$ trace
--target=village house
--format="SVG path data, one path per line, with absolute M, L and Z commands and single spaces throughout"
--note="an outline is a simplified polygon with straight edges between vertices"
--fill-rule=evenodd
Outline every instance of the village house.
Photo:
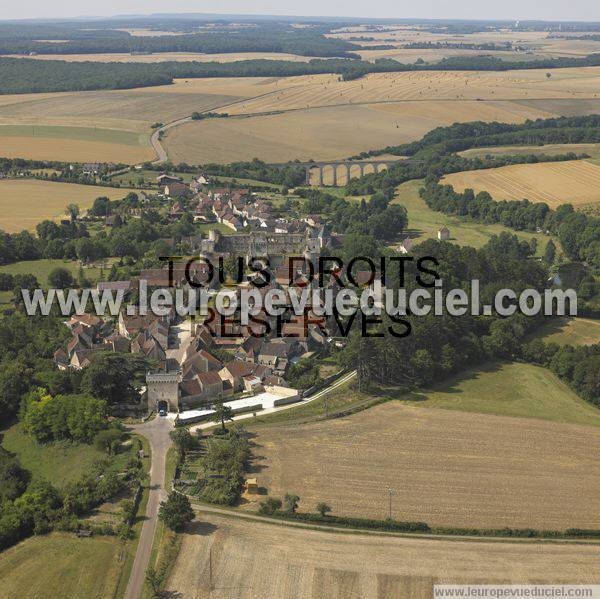
M 208 403 L 225 396 L 232 394 L 232 389 L 225 385 L 223 381 L 215 371 L 209 371 L 198 374 L 193 379 L 184 380 L 180 383 L 181 397 L 181 406 L 187 408 L 204 403 Z
M 169 182 L 169 183 L 165 185 L 164 190 L 164 195 L 172 198 L 179 197 L 184 197 L 190 194 L 190 190 L 189 186 L 179 181 Z
M 156 179 L 159 187 L 163 187 L 170 184 L 176 183 L 180 183 L 182 182 L 181 178 L 170 175 L 164 174 L 160 174 Z
M 446 226 L 442 226 L 437 232 L 437 236 L 438 240 L 445 241 L 450 239 L 450 231 Z
M 399 250 L 402 254 L 406 254 L 410 252 L 411 251 L 413 247 L 413 243 L 411 238 L 407 236 L 401 242 L 399 246 Z
M 262 365 L 238 360 L 227 362 L 219 372 L 219 376 L 225 381 L 229 382 L 235 392 L 248 391 L 248 385 L 252 386 L 256 384 L 251 382 L 256 378 L 259 385 L 266 376 L 269 376 L 272 372 L 270 369 Z
M 182 371 L 183 379 L 186 380 L 193 378 L 200 373 L 212 371 L 217 372 L 221 370 L 223 366 L 221 362 L 211 354 L 205 350 L 195 351 L 190 351 L 189 347 L 185 354 L 183 363 L 182 364 Z

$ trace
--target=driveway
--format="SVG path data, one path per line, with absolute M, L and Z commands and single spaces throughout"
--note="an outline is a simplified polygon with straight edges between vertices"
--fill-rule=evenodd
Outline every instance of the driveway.
M 165 473 L 166 455 L 171 443 L 169 432 L 173 429 L 173 421 L 168 418 L 157 417 L 145 423 L 131 426 L 133 431 L 145 437 L 149 442 L 151 450 L 150 488 L 145 517 L 141 530 L 137 549 L 128 584 L 124 595 L 124 599 L 138 599 L 144 586 L 145 576 L 151 553 L 157 524 L 160 502 L 166 499 L 167 493 L 165 486 Z
M 265 409 L 258 412 L 261 416 L 294 408 L 310 403 L 324 396 L 352 380 L 356 375 L 358 371 L 354 371 L 345 374 L 331 383 L 328 387 L 319 391 L 308 397 L 304 398 L 300 401 L 292 403 Z M 194 433 L 200 430 L 207 429 L 215 426 L 215 422 L 209 421 L 189 427 L 190 432 Z M 254 417 L 254 413 L 248 412 L 233 416 L 232 421 L 244 420 Z

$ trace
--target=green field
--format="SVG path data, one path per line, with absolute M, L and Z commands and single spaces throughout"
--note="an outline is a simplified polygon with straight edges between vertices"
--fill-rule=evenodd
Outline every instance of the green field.
M 437 238 L 437 230 L 445 224 L 449 229 L 451 234 L 451 241 L 459 244 L 479 248 L 486 244 L 491 236 L 506 232 L 517 235 L 521 239 L 529 242 L 536 237 L 538 244 L 537 255 L 543 255 L 547 242 L 551 237 L 541 234 L 513 230 L 498 224 L 482 224 L 451 216 L 431 210 L 419 196 L 419 188 L 423 185 L 421 180 L 412 180 L 399 186 L 393 203 L 403 204 L 408 212 L 408 228 L 405 232 L 418 241 Z M 558 245 L 556 238 L 554 242 Z
M 499 146 L 479 148 L 475 148 L 458 152 L 458 154 L 469 158 L 482 157 L 489 155 L 495 156 L 502 155 L 522 155 L 535 154 L 558 155 L 573 152 L 577 154 L 586 154 L 595 159 L 600 158 L 600 144 L 588 143 L 582 143 L 580 144 L 553 144 L 526 146 Z
M 16 424 L 2 433 L 2 446 L 7 450 L 17 455 L 21 465 L 31 473 L 33 479 L 46 479 L 58 487 L 64 487 L 67 483 L 76 480 L 86 473 L 93 462 L 106 456 L 106 454 L 87 444 L 74 444 L 67 442 L 61 442 L 45 445 L 39 445 L 23 431 L 20 424 Z M 115 469 L 121 469 L 130 457 L 130 451 L 124 450 L 111 459 Z
M 548 343 L 556 343 L 560 345 L 590 345 L 600 343 L 600 321 L 583 318 L 569 318 L 565 317 L 551 320 L 540 328 L 533 337 L 539 338 Z
M 60 126 L 38 125 L 0 125 L 0 137 L 30 137 L 60 139 L 94 141 L 109 143 L 115 143 L 135 146 L 147 144 L 147 135 L 124 130 L 90 127 Z
M 555 422 L 600 426 L 600 410 L 582 400 L 564 383 L 547 369 L 528 364 L 491 362 L 482 367 L 465 372 L 431 389 L 416 392 L 400 398 L 423 407 L 430 407 L 498 415 L 538 418 Z
M 158 171 L 144 169 L 134 170 L 117 175 L 111 178 L 113 182 L 128 186 L 137 186 L 141 177 L 147 185 L 156 185 L 156 178 L 162 173 Z M 271 183 L 250 179 L 209 175 L 211 180 L 225 186 L 229 184 L 244 185 L 251 187 L 257 187 L 270 188 L 276 191 L 281 190 L 282 186 Z M 173 172 L 172 175 L 180 178 L 187 183 L 191 182 L 196 173 L 189 173 Z
M 122 557 L 121 553 L 122 543 L 117 537 L 96 537 L 80 539 L 71 534 L 53 533 L 49 535 L 30 538 L 0 553 L 0 578 L 2 582 L 1 597 L 52 599 L 59 598 L 63 599 L 108 599 L 113 597 L 120 574 Z
M 80 265 L 78 261 L 67 261 L 59 259 L 42 259 L 38 260 L 17 262 L 0 267 L 0 273 L 6 273 L 14 275 L 21 274 L 33 274 L 41 285 L 47 285 L 48 274 L 56 267 L 61 267 L 67 269 L 76 278 L 78 275 Z M 111 259 L 106 260 L 106 267 L 103 269 L 99 267 L 89 267 L 87 266 L 83 268 L 85 276 L 93 283 L 97 282 L 100 276 L 101 270 L 107 273 L 110 268 Z
M 600 426 L 600 410 L 583 400 L 554 374 L 547 369 L 529 364 L 492 362 L 483 366 L 466 371 L 431 388 L 403 394 L 396 389 L 381 389 L 376 395 L 358 391 L 355 379 L 350 383 L 313 402 L 283 411 L 253 418 L 248 424 L 270 425 L 317 420 L 337 411 L 358 411 L 386 401 L 400 401 L 419 406 L 489 414 L 543 419 L 555 422 Z

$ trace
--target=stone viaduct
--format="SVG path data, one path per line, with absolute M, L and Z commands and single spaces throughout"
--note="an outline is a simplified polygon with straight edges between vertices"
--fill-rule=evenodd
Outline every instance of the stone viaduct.
M 369 167 L 374 174 L 382 171 L 399 162 L 409 163 L 409 161 L 404 159 L 390 160 L 362 159 L 364 160 L 355 160 L 321 161 L 292 163 L 293 165 L 304 167 L 306 172 L 306 184 L 311 185 L 311 171 L 316 169 L 317 173 L 316 185 L 323 186 L 324 177 L 324 173 L 331 169 L 332 177 L 332 186 L 338 186 L 338 174 L 340 167 L 346 174 L 346 182 L 352 178 L 351 171 L 352 167 L 358 167 L 358 174 L 353 175 L 355 178 L 362 177 L 366 174 L 365 170 Z M 275 166 L 287 166 L 283 164 Z

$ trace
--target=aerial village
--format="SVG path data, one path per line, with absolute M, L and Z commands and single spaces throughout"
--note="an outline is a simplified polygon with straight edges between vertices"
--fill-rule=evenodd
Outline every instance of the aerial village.
M 302 399 L 300 393 L 288 385 L 286 375 L 291 365 L 329 344 L 341 343 L 331 337 L 325 318 L 292 318 L 278 327 L 267 313 L 260 316 L 269 326 L 253 323 L 243 326 L 234 322 L 210 322 L 180 317 L 172 305 L 167 315 L 131 313 L 124 304 L 117 318 L 89 314 L 74 315 L 66 323 L 72 335 L 66 346 L 58 348 L 53 357 L 59 369 L 85 369 L 95 352 L 128 352 L 145 356 L 155 367 L 148 373 L 138 406 L 128 406 L 135 412 L 157 410 L 160 414 L 173 413 L 183 422 L 210 417 L 215 401 L 225 401 L 236 412 L 261 410 Z M 172 252 L 184 248 L 189 256 L 201 257 L 215 265 L 219 259 L 268 257 L 271 277 L 269 284 L 260 288 L 262 294 L 273 288 L 286 289 L 291 285 L 317 285 L 316 276 L 311 279 L 305 267 L 310 263 L 314 263 L 326 248 L 330 251 L 342 242 L 338 235 L 327 233 L 327 227 L 318 216 L 310 215 L 302 219 L 275 217 L 271 203 L 248 189 L 210 188 L 208 177 L 200 175 L 187 184 L 170 175 L 158 176 L 160 196 L 169 206 L 168 218 L 176 220 L 192 210 L 194 222 L 215 223 L 215 227 L 193 236 L 164 240 Z M 97 284 L 97 291 L 121 291 L 126 299 L 133 297 L 142 279 L 149 289 L 182 288 L 201 285 L 214 288 L 219 285 L 214 276 L 210 280 L 206 262 L 195 262 L 185 271 L 186 260 L 173 264 L 171 274 L 166 263 L 161 267 L 142 270 L 138 279 L 102 281 Z M 253 284 L 251 273 L 238 282 L 227 281 L 229 288 L 240 290 Z M 286 257 L 304 257 L 306 262 L 290 266 Z M 114 226 L 114 216 L 106 216 L 104 226 Z M 223 225 L 232 231 L 224 234 Z M 133 215 L 139 215 L 144 203 Z M 362 283 L 370 277 L 362 275 Z

